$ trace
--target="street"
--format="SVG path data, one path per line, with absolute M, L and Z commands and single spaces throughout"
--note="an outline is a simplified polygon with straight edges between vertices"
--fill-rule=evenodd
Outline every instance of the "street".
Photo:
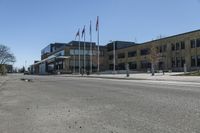
M 0 133 L 200 133 L 200 90 L 199 83 L 192 83 L 160 81 L 138 80 L 121 80 L 94 78 L 69 77 L 53 76 L 49 76 L 9 75 L 4 83 L 0 87 Z M 23 78 L 31 79 L 31 81 L 21 80 Z

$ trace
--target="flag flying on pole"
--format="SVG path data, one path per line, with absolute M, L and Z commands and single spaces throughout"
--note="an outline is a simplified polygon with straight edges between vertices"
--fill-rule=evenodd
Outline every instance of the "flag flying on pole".
M 92 25 L 91 24 L 92 22 L 90 20 L 90 36 L 92 33 Z
M 80 31 L 78 30 L 77 34 L 76 32 L 75 41 L 77 37 L 80 36 Z
M 96 31 L 100 30 L 99 29 L 99 16 L 97 16 L 96 27 Z
M 85 25 L 82 31 L 82 37 L 83 39 L 83 35 L 85 34 Z

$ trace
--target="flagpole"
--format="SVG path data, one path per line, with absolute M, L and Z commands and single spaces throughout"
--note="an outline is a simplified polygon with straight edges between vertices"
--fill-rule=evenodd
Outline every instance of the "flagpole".
M 84 74 L 85 72 L 85 67 L 86 63 L 85 60 L 85 44 L 86 46 L 85 41 L 85 31 L 84 32 Z M 85 26 L 84 25 L 84 30 L 85 30 Z
M 98 49 L 98 70 L 97 70 L 99 74 L 99 53 L 100 55 L 99 50 L 99 16 L 97 16 L 98 26 L 98 27 L 97 31 L 98 29 L 97 33 L 97 37 Z
M 79 75 L 81 73 L 80 70 L 81 70 L 80 65 L 80 29 L 79 32 Z
M 92 73 L 92 55 L 93 57 L 92 50 L 92 26 L 91 28 L 92 22 L 90 20 L 90 73 Z
M 74 47 L 73 57 L 74 61 L 74 65 L 73 72 L 75 75 L 75 49 Z

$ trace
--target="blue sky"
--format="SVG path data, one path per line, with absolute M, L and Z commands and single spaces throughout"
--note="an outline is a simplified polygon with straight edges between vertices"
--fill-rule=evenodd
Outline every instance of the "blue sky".
M 88 34 L 89 21 L 92 20 L 93 26 L 93 40 L 96 41 L 95 26 L 96 16 L 99 15 L 100 19 L 100 42 L 103 46 L 111 40 L 118 40 L 143 42 L 155 39 L 158 35 L 168 36 L 194 30 L 200 29 L 200 0 L 0 0 L 0 43 L 9 46 L 18 59 L 14 66 L 20 67 L 24 65 L 26 60 L 28 65 L 32 64 L 34 60 L 40 59 L 40 53 L 41 49 L 50 43 L 57 42 L 68 42 L 74 39 L 78 28 L 82 28 L 86 24 L 86 31 Z M 85 37 L 89 40 L 89 34 Z

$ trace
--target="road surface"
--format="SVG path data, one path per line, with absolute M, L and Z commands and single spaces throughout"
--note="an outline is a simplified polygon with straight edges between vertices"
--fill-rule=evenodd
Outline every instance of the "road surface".
M 190 83 L 159 81 L 137 80 L 133 81 L 119 80 L 87 78 L 73 77 L 75 78 L 54 76 L 33 76 L 13 75 L 9 75 L 6 81 L 0 87 L 0 133 L 200 133 L 200 88 L 198 83 Z M 32 82 L 26 82 L 20 78 L 27 78 L 32 79 Z

